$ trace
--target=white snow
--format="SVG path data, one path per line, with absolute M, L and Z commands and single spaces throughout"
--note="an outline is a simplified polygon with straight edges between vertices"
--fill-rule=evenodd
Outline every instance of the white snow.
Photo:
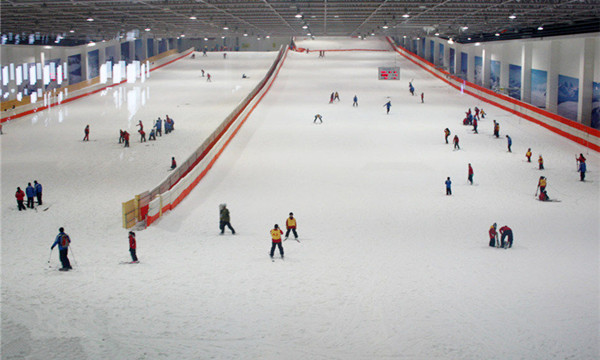
M 331 52 L 323 59 L 316 53 L 289 53 L 276 82 L 206 177 L 180 205 L 148 229 L 137 232 L 139 265 L 118 265 L 129 258 L 127 231 L 121 227 L 121 202 L 153 186 L 165 176 L 171 156 L 184 160 L 264 75 L 276 53 L 229 53 L 226 61 L 217 53 L 182 60 L 157 71 L 145 84 L 126 85 L 5 124 L 1 138 L 2 154 L 2 359 L 589 359 L 599 356 L 599 175 L 600 155 L 529 122 L 456 91 L 393 52 Z M 269 261 L 270 230 L 276 222 L 282 227 L 290 210 L 296 215 L 301 243 L 285 241 L 286 260 Z M 43 183 L 46 210 L 17 212 L 14 197 L 15 188 L 35 179 Z M 52 253 L 52 269 L 47 264 L 51 244 L 61 225 L 71 237 L 74 272 L 57 272 L 58 251 Z M 134 127 L 140 118 L 148 130 L 151 121 L 168 114 L 175 119 L 175 132 L 141 146 Z M 493 222 L 513 228 L 515 245 L 509 250 L 489 248 L 487 232 Z M 460 124 L 467 108 L 483 107 L 489 115 L 479 123 L 479 135 Z M 218 235 L 218 204 L 227 202 L 237 234 Z M 548 177 L 548 195 L 563 202 L 543 203 L 533 199 L 539 175 Z M 377 66 L 400 65 L 401 81 L 377 81 Z M 588 182 L 580 183 L 574 157 L 581 152 L 588 158 Z M 462 150 L 456 151 L 444 143 L 443 130 L 447 127 L 460 137 Z M 545 158 L 546 171 L 524 160 L 528 147 Z M 119 127 L 132 131 L 131 149 L 123 149 L 117 142 Z M 492 138 L 492 118 L 500 122 L 502 139 Z M 445 196 L 444 181 L 448 175 L 453 179 L 453 196 Z M 425 93 L 425 104 L 407 90 L 411 78 L 418 94 Z M 475 169 L 475 186 L 467 183 L 467 163 Z M 338 48 L 363 46 L 362 40 L 345 40 Z M 84 125 L 91 124 L 91 142 L 82 143 Z M 213 74 L 213 84 L 200 77 L 200 67 Z M 327 104 L 332 91 L 339 91 L 341 102 Z M 513 138 L 513 153 L 507 153 L 505 133 Z M 312 124 L 315 113 L 323 114 L 323 125 Z M 382 105 L 390 99 L 393 104 L 389 116 Z M 351 107 L 356 93 L 360 107 Z M 313 40 L 309 48 L 324 48 Z

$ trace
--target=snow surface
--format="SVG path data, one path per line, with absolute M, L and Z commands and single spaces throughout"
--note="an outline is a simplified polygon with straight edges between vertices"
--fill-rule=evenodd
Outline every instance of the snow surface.
M 153 73 L 148 83 L 123 86 L 5 124 L 2 137 L 2 359 L 590 359 L 599 357 L 599 155 L 538 126 L 458 92 L 393 52 L 333 52 L 320 59 L 317 53 L 289 53 L 277 81 L 203 181 L 176 209 L 137 235 L 139 265 L 119 265 L 128 258 L 127 230 L 122 229 L 120 203 L 158 183 L 167 173 L 170 157 L 186 158 L 264 75 L 276 53 L 242 53 L 184 59 Z M 296 215 L 301 242 L 285 241 L 286 260 L 269 261 L 270 230 L 275 222 L 282 226 L 290 210 Z M 44 205 L 33 211 L 17 212 L 14 197 L 15 188 L 35 179 L 44 185 Z M 141 146 L 134 127 L 140 118 L 148 130 L 151 120 L 168 113 L 175 121 L 175 132 Z M 48 266 L 49 249 L 60 225 L 71 235 L 74 272 L 59 273 L 56 249 Z M 489 248 L 487 231 L 493 222 L 512 227 L 516 237 L 512 250 Z M 227 202 L 237 234 L 218 236 L 218 204 Z M 478 136 L 461 124 L 466 109 L 483 106 L 488 116 L 480 122 Z M 533 198 L 539 175 L 548 177 L 548 195 L 563 202 L 543 203 Z M 377 66 L 400 65 L 401 81 L 377 81 Z M 581 152 L 588 158 L 588 182 L 580 183 L 574 157 Z M 500 122 L 502 135 L 511 134 L 514 152 L 506 152 L 506 138 L 492 138 L 492 118 Z M 546 171 L 524 160 L 528 147 L 545 158 Z M 443 130 L 447 127 L 461 139 L 459 152 L 443 142 Z M 117 144 L 118 128 L 129 128 L 133 136 L 129 150 Z M 364 48 L 366 40 L 338 40 L 340 48 Z M 444 181 L 448 175 L 453 179 L 453 196 L 445 196 Z M 475 169 L 475 186 L 467 183 L 467 163 Z M 199 77 L 200 67 L 214 75 L 213 84 Z M 83 144 L 83 127 L 91 124 L 91 141 Z M 425 103 L 407 91 L 410 79 Z M 341 102 L 327 104 L 332 91 L 339 91 Z M 319 40 L 309 41 L 301 47 L 323 48 Z M 312 124 L 315 113 L 323 114 L 323 125 Z M 389 99 L 393 103 L 389 116 L 382 105 Z M 356 93 L 360 107 L 351 107 Z

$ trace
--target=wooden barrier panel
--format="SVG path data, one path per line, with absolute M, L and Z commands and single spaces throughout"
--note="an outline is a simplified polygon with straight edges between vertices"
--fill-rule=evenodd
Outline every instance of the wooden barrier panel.
M 136 214 L 137 208 L 135 198 L 130 200 L 122 203 L 123 225 L 124 228 L 130 228 L 134 226 L 137 222 Z

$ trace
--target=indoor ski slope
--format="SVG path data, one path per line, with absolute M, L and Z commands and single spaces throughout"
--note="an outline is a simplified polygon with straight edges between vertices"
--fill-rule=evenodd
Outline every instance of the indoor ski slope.
M 323 59 L 312 49 L 390 48 L 383 40 L 298 41 L 297 46 L 311 48 L 310 54 L 290 52 L 273 86 L 203 181 L 176 209 L 137 235 L 139 265 L 119 265 L 128 258 L 127 231 L 120 227 L 120 203 L 164 179 L 171 156 L 184 159 L 261 79 L 276 53 L 229 53 L 226 61 L 218 54 L 182 60 L 155 72 L 144 86 L 125 85 L 103 96 L 95 95 L 5 125 L 2 141 L 2 359 L 592 359 L 599 355 L 599 155 L 528 122 L 458 92 L 393 52 L 327 52 Z M 133 129 L 140 118 L 148 128 L 151 120 L 167 113 L 176 120 L 174 132 L 147 146 L 133 136 L 130 150 L 116 144 L 119 127 Z M 286 260 L 269 260 L 270 230 L 276 222 L 282 227 L 290 210 L 297 217 L 300 242 L 284 241 Z M 14 197 L 15 188 L 35 179 L 43 183 L 48 210 L 17 212 Z M 59 258 L 55 249 L 49 269 L 50 247 L 61 225 L 72 236 L 75 271 L 67 273 L 55 271 Z M 487 231 L 493 222 L 512 227 L 515 237 L 513 249 L 489 248 Z M 488 115 L 480 122 L 478 136 L 461 124 L 467 108 L 483 107 Z M 218 204 L 227 203 L 237 235 L 218 235 Z M 533 198 L 540 174 L 548 178 L 548 195 L 562 202 L 542 203 Z M 401 66 L 401 81 L 377 81 L 377 66 Z M 590 182 L 581 183 L 576 168 L 575 153 L 587 156 Z M 544 156 L 546 171 L 524 160 L 527 148 Z M 460 152 L 444 143 L 443 130 L 447 127 L 460 137 Z M 86 122 L 92 126 L 91 142 L 80 142 Z M 500 122 L 501 139 L 492 138 L 492 118 Z M 212 73 L 214 82 L 208 85 L 199 75 L 200 67 Z M 474 185 L 467 184 L 467 163 L 475 169 Z M 418 95 L 424 92 L 425 104 L 407 90 L 411 79 Z M 453 196 L 445 196 L 444 180 L 451 176 Z M 328 104 L 331 91 L 339 91 L 341 101 Z M 513 138 L 513 153 L 506 152 L 506 133 Z M 144 103 L 130 91 L 148 94 Z M 316 113 L 322 114 L 323 124 L 312 123 Z M 393 103 L 389 116 L 383 106 L 389 99 Z M 351 106 L 356 93 L 359 107 Z M 252 75 L 242 82 L 241 73 Z

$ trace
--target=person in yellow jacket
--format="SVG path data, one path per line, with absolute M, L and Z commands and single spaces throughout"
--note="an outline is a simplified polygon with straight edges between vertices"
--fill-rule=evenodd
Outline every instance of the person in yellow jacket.
M 531 157 L 532 155 L 531 148 L 528 148 L 528 150 L 525 155 L 527 159 L 528 162 L 531 162 Z
M 270 232 L 272 239 L 272 246 L 270 252 L 270 257 L 273 258 L 276 246 L 277 247 L 278 247 L 282 260 L 284 257 L 284 249 L 283 251 L 281 236 L 283 233 L 279 227 L 278 224 L 275 224 L 273 229 Z
M 291 230 L 293 233 L 296 241 L 300 241 L 298 239 L 298 235 L 296 230 L 297 224 L 296 220 L 293 216 L 292 212 L 289 213 L 289 218 L 286 219 L 286 228 L 287 230 L 285 234 L 285 238 L 284 241 L 287 240 Z

